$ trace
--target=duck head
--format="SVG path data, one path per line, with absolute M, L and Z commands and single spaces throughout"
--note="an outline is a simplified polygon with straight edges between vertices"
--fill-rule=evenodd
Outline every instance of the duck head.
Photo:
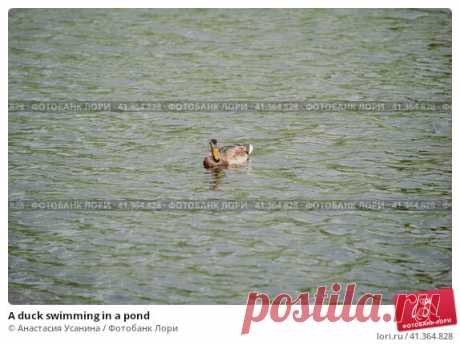
M 220 151 L 217 146 L 217 140 L 215 139 L 211 139 L 209 142 L 211 153 L 212 157 L 215 162 L 219 162 L 221 158 L 220 153 Z

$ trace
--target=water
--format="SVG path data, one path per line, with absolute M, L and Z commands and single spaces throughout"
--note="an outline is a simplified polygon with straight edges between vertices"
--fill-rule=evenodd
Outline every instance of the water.
M 86 100 L 109 101 L 167 100 L 337 101 L 451 101 L 451 16 L 446 10 L 389 10 L 12 10 L 9 17 L 9 98 L 15 100 Z M 451 114 L 447 112 L 360 112 L 151 113 L 147 112 L 49 113 L 14 112 L 9 114 L 9 200 L 100 199 L 362 199 L 451 199 Z M 450 210 L 256 211 L 47 211 L 9 210 L 9 299 L 11 303 L 37 304 L 243 304 L 250 289 L 271 293 L 310 291 L 321 284 L 357 282 L 359 291 L 382 292 L 388 304 L 395 292 L 451 286 L 451 214 Z M 249 165 L 240 169 L 214 174 L 201 168 L 210 137 L 227 143 L 252 143 L 256 149 Z

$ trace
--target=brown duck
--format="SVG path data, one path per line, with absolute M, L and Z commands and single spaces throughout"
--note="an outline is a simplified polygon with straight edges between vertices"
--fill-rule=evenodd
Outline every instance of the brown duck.
M 220 148 L 217 147 L 217 139 L 213 139 L 209 141 L 210 150 L 210 154 L 204 159 L 203 164 L 205 168 L 209 168 L 220 167 L 224 168 L 229 167 L 238 166 L 242 165 L 248 161 L 250 155 L 253 151 L 253 147 L 251 144 L 243 145 L 239 145 L 224 146 Z

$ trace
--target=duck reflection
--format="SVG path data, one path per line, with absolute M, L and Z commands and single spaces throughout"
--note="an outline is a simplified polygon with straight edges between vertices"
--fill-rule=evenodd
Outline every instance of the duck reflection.
M 211 177 L 210 182 L 210 189 L 214 191 L 218 191 L 224 179 L 225 173 L 223 169 L 221 168 L 215 167 L 217 168 L 210 169 L 208 170 L 210 174 Z
M 229 167 L 225 169 L 220 167 L 211 168 L 206 170 L 206 174 L 210 177 L 210 190 L 215 191 L 219 191 L 227 173 L 233 173 L 248 174 L 251 170 L 251 165 L 248 163 L 243 166 L 237 167 Z M 231 176 L 226 176 L 229 178 Z

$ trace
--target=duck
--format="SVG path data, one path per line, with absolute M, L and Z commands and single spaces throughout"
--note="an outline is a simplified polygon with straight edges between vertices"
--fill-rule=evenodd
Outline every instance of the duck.
M 216 139 L 212 139 L 209 141 L 210 153 L 208 156 L 204 158 L 203 164 L 206 169 L 215 168 L 222 167 L 220 168 L 235 167 L 240 166 L 245 164 L 249 159 L 249 157 L 253 151 L 253 144 L 240 144 L 225 146 L 218 148 Z

